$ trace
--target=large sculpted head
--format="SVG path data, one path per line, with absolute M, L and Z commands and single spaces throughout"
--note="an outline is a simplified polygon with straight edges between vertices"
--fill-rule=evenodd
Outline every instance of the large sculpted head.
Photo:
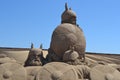
M 39 66 L 43 65 L 44 59 L 42 49 L 38 48 L 40 49 L 33 48 L 33 44 L 32 43 L 31 48 L 29 51 L 28 57 L 25 63 L 25 66 Z

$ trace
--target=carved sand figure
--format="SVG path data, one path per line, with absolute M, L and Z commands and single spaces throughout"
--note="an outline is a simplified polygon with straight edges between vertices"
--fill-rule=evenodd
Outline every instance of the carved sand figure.
M 0 67 L 0 80 L 27 80 L 27 76 L 25 68 L 21 65 L 17 63 L 3 63 L 5 64 L 1 64 Z
M 29 67 L 25 67 L 25 69 L 27 73 L 27 79 L 25 80 L 34 80 L 36 75 L 37 75 L 38 71 L 40 70 L 42 66 L 27 66 Z
M 28 57 L 26 61 L 24 66 L 26 67 L 27 66 L 42 66 L 44 64 L 45 58 L 44 60 L 42 49 L 39 48 L 39 49 L 34 48 L 33 44 L 31 44 L 31 48 L 29 52 Z
M 90 80 L 90 74 L 91 68 L 85 65 L 75 65 L 75 70 L 78 75 L 79 79 L 81 79 L 80 76 L 81 75 L 84 80 Z
M 86 42 L 82 29 L 77 25 L 76 20 L 76 15 L 70 8 L 69 10 L 66 3 L 65 6 L 65 10 L 62 15 L 61 18 L 61 23 L 53 32 L 51 40 L 50 47 L 48 50 L 48 54 L 46 58 L 43 57 L 42 45 L 41 44 L 39 49 L 34 48 L 34 46 L 35 45 L 31 44 L 31 48 L 29 51 L 29 52 L 26 62 L 25 60 L 24 68 L 23 65 L 10 58 L 5 54 L 0 53 L 0 80 L 120 80 L 120 65 L 114 64 L 110 64 L 105 62 L 101 60 L 97 61 L 93 60 L 89 60 L 91 59 L 87 57 L 85 61 L 85 54 Z M 17 60 L 18 56 L 17 58 L 14 58 Z M 49 63 L 46 62 L 48 61 Z
M 50 62 L 52 63 L 48 63 L 41 68 L 36 76 L 35 80 L 83 80 L 87 78 L 86 76 L 88 76 L 89 72 L 90 72 L 88 67 L 84 65 L 82 67 L 81 65 L 77 66 L 70 65 L 62 62 Z
M 65 51 L 64 55 L 63 56 L 63 60 L 62 58 L 63 62 L 73 65 L 79 65 L 84 64 L 81 60 L 80 58 L 79 60 L 79 56 L 78 52 L 74 51 L 74 48 L 70 48 L 72 49 Z
M 79 57 L 78 58 L 82 60 L 86 59 L 85 58 L 85 53 L 86 43 L 83 32 L 81 28 L 77 26 L 76 21 L 76 15 L 70 8 L 69 10 L 66 3 L 65 8 L 65 10 L 62 15 L 61 17 L 62 19 L 61 24 L 58 26 L 57 27 L 53 32 L 51 40 L 50 47 L 48 51 L 49 52 L 47 56 L 48 61 L 62 61 L 63 56 L 65 52 L 65 51 L 70 50 L 71 47 L 74 47 L 74 51 L 76 51 L 79 55 Z
M 90 80 L 120 80 L 120 72 L 114 68 L 108 65 L 98 65 L 94 67 L 93 67 L 90 72 Z
M 79 54 L 75 51 L 73 50 L 75 49 L 70 49 L 72 50 L 65 51 L 64 55 L 63 56 L 63 61 L 72 61 L 76 60 L 79 56 Z

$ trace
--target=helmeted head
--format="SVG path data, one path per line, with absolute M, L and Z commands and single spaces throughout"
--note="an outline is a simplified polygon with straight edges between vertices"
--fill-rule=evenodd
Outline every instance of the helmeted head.
M 74 51 L 74 49 L 69 50 L 65 51 L 65 52 L 63 56 L 63 61 L 66 61 L 64 62 L 69 61 L 74 61 L 79 58 L 79 56 L 78 52 Z
M 42 49 L 39 48 L 39 49 L 34 48 L 32 43 L 31 45 L 31 49 L 30 49 L 28 57 L 25 63 L 25 66 L 37 66 L 44 65 L 42 63 L 44 59 Z
M 65 10 L 62 14 L 61 19 L 62 19 L 61 23 L 69 23 L 77 25 L 76 24 L 76 16 L 75 11 L 74 13 L 70 7 L 68 10 L 67 4 L 66 2 L 65 6 Z
M 65 53 L 63 55 L 63 62 L 67 63 L 71 65 L 79 65 L 83 64 L 81 60 L 80 61 L 78 52 L 73 49 L 72 49 L 65 51 Z

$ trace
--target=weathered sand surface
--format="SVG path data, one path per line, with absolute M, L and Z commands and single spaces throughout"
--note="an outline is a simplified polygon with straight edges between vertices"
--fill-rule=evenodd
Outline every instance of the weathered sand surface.
M 110 54 L 96 53 L 90 53 L 86 52 L 87 54 L 86 55 L 86 59 L 87 59 L 93 62 L 100 61 L 106 61 L 104 62 L 115 64 L 113 63 L 118 64 L 120 64 L 120 54 Z M 0 54 L 6 54 L 8 57 L 13 58 L 17 61 L 23 65 L 24 63 L 27 58 L 29 51 L 29 49 L 23 49 L 25 48 L 19 49 L 12 48 L 10 49 L 4 48 L 0 48 Z M 48 50 L 44 50 L 43 52 L 44 54 L 44 56 L 45 58 L 48 52 L 46 51 Z
M 17 62 L 23 65 L 27 57 L 29 51 L 13 51 L 7 50 L 9 51 L 0 51 L 0 53 L 5 54 L 9 57 L 12 58 L 13 58 L 17 61 L 19 61 Z
M 7 56 L 8 57 L 13 58 L 19 63 L 23 65 L 25 61 L 27 58 L 29 51 L 29 49 L 15 49 L 11 48 L 11 49 L 2 48 L 1 50 L 0 48 L 0 54 L 6 54 Z M 45 57 L 47 53 L 48 52 L 44 50 L 43 53 L 44 53 L 44 57 Z
M 120 64 L 120 54 L 104 54 L 100 53 L 102 54 L 98 53 L 87 53 L 86 56 L 87 58 L 92 60 L 95 61 L 103 61 L 107 63 L 114 63 L 112 64 L 116 63 L 114 64 Z

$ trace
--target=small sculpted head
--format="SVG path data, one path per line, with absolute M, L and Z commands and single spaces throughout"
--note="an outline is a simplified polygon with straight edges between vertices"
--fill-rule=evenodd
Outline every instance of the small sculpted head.
M 79 58 L 79 56 L 78 52 L 74 50 L 74 47 L 71 47 L 71 49 L 66 51 L 65 52 L 63 56 L 63 62 L 67 63 L 71 65 L 76 65 L 81 64 L 79 65 L 83 64 Z
M 43 53 L 42 49 L 39 48 L 39 49 L 34 48 L 32 43 L 31 45 L 31 49 L 29 51 L 28 57 L 25 63 L 25 66 L 42 66 L 43 64 L 44 56 L 43 58 Z
M 62 19 L 61 23 L 68 23 L 76 25 L 76 17 L 77 17 L 75 12 L 71 10 L 73 9 L 69 8 L 68 7 L 66 2 L 65 7 L 65 11 L 62 13 L 61 18 Z

